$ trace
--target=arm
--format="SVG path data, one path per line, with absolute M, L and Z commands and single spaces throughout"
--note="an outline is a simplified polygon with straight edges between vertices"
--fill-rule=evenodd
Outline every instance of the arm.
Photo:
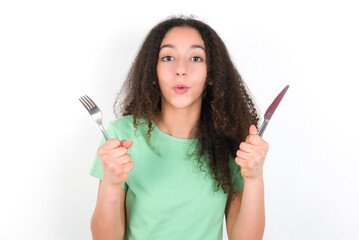
M 248 180 L 244 182 L 244 187 L 243 191 L 233 202 L 228 204 L 227 223 L 227 232 L 230 240 L 253 240 L 262 239 L 264 233 L 265 223 L 264 195 L 264 189 L 263 178 L 257 178 L 259 179 Z
M 125 204 L 126 190 L 110 184 L 101 180 L 98 193 L 97 203 L 92 217 L 91 224 L 92 235 L 94 240 L 99 240 L 103 239 L 110 240 L 115 240 L 123 239 L 125 232 L 126 221 L 125 214 Z
M 242 175 L 244 182 L 244 186 L 242 196 L 235 202 L 230 203 L 228 207 L 228 216 L 231 216 L 230 220 L 229 237 L 230 240 L 258 240 L 262 239 L 264 233 L 265 223 L 264 194 L 263 169 L 264 161 L 269 148 L 269 146 L 258 134 L 256 127 L 252 125 L 249 130 L 249 134 L 244 142 L 239 145 L 239 149 L 236 154 L 238 156 L 235 158 L 236 164 L 240 166 Z M 233 203 L 234 207 L 231 206 Z
M 127 190 L 121 188 L 126 181 L 129 173 L 134 168 L 134 164 L 131 160 L 131 156 L 126 151 L 132 146 L 133 142 L 130 140 L 120 140 L 115 138 L 106 141 L 97 151 L 101 162 L 103 173 L 103 177 L 100 183 L 96 205 L 91 222 L 91 227 L 93 238 L 95 240 L 119 240 L 124 238 L 126 224 L 125 211 L 125 201 Z

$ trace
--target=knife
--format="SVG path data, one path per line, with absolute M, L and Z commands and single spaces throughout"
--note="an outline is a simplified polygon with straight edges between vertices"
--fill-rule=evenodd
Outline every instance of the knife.
M 264 117 L 264 121 L 261 126 L 259 130 L 259 131 L 258 135 L 262 137 L 263 134 L 268 124 L 268 123 L 272 116 L 282 99 L 289 87 L 289 85 L 287 85 L 279 94 L 275 99 L 273 102 L 269 107 L 266 112 Z

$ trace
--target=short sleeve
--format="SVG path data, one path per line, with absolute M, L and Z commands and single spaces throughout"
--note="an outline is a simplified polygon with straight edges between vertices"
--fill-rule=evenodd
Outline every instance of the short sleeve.
M 97 149 L 94 161 L 92 167 L 90 171 L 90 175 L 99 179 L 102 180 L 103 176 L 103 171 L 100 159 L 97 153 Z M 108 128 L 106 130 L 111 140 L 113 138 L 118 138 L 118 135 L 116 130 L 112 123 L 110 123 Z M 106 141 L 104 137 L 102 137 L 102 138 L 98 147 L 98 148 L 103 145 Z M 122 188 L 127 190 L 128 188 L 128 186 L 126 182 L 122 185 Z
M 233 157 L 230 156 L 229 166 L 231 174 L 233 189 L 234 192 L 243 190 L 244 182 L 242 175 L 241 176 L 240 166 L 238 166 Z

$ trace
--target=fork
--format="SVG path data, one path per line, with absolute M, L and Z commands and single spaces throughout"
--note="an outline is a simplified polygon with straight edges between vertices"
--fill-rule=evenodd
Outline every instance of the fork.
M 99 126 L 102 133 L 106 140 L 106 141 L 110 139 L 102 124 L 102 120 L 103 118 L 101 110 L 98 107 L 94 102 L 92 99 L 91 99 L 86 95 L 79 99 L 80 101 L 89 113 L 94 120 Z

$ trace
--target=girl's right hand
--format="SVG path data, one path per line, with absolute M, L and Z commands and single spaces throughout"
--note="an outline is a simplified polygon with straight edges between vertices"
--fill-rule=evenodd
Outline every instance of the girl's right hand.
M 103 172 L 103 177 L 102 181 L 106 181 L 111 184 L 115 186 L 122 186 L 128 178 L 128 173 L 132 170 L 134 166 L 134 162 L 131 161 L 131 155 L 127 154 L 127 150 L 132 146 L 133 142 L 130 140 L 125 140 L 121 141 L 118 139 L 109 139 L 98 149 L 97 153 L 99 156 L 101 161 Z

